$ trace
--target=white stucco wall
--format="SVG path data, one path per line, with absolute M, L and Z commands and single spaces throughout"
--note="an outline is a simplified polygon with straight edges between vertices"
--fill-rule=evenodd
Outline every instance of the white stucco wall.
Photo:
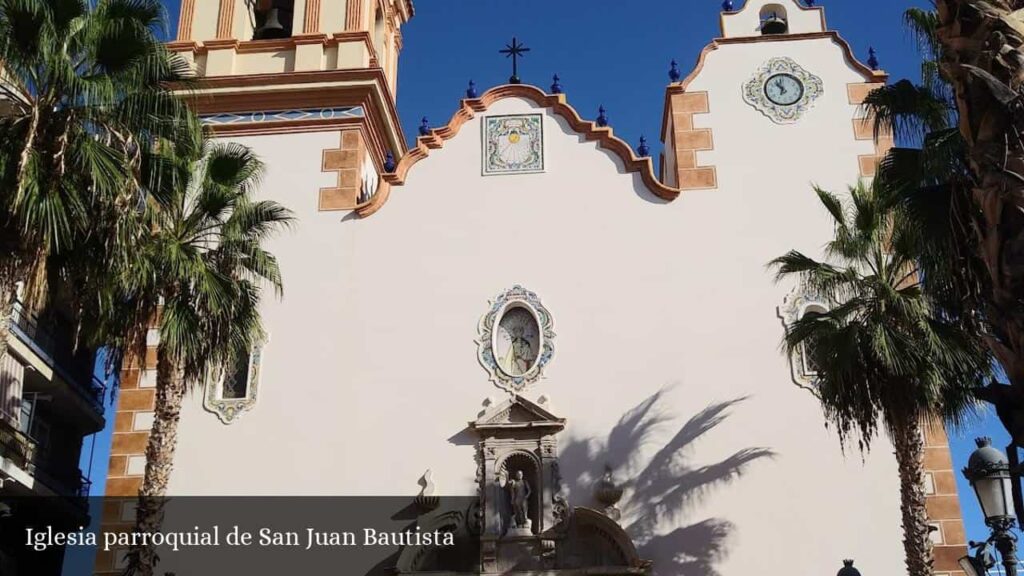
M 747 397 L 727 419 L 686 451 L 687 468 L 715 463 L 746 447 L 770 447 L 779 457 L 753 463 L 742 478 L 697 497 L 684 515 L 684 525 L 718 517 L 736 525 L 720 573 L 828 574 L 849 556 L 865 574 L 885 573 L 901 563 L 897 472 L 884 439 L 867 461 L 841 454 L 836 437 L 825 429 L 817 400 L 792 384 L 788 363 L 778 349 L 784 331 L 775 311 L 792 286 L 774 284 L 765 263 L 795 247 L 815 255 L 832 230 L 811 189 L 812 182 L 840 190 L 858 178 L 857 154 L 871 154 L 871 143 L 854 141 L 845 84 L 862 80 L 828 39 L 793 43 L 724 46 L 712 53 L 690 90 L 708 90 L 712 113 L 697 117 L 697 126 L 714 128 L 715 151 L 700 154 L 699 164 L 718 166 L 719 189 L 686 193 L 670 204 L 651 196 L 635 174 L 625 174 L 618 158 L 572 132 L 561 118 L 520 98 L 498 101 L 484 115 L 543 111 L 547 168 L 544 174 L 481 177 L 480 115 L 410 171 L 407 182 L 376 215 L 364 220 L 316 210 L 318 187 L 332 185 L 333 175 L 320 173 L 321 151 L 338 145 L 336 132 L 242 138 L 269 166 L 262 193 L 289 206 L 299 217 L 298 227 L 271 242 L 287 283 L 283 302 L 269 297 L 263 309 L 270 340 L 264 351 L 259 404 L 230 427 L 202 409 L 201 394 L 191 396 L 183 415 L 171 494 L 416 494 L 418 477 L 429 467 L 442 494 L 471 494 L 475 467 L 472 448 L 460 434 L 481 409 L 482 399 L 503 397 L 476 361 L 476 328 L 491 299 L 516 283 L 536 292 L 555 318 L 556 351 L 545 378 L 527 396 L 549 395 L 555 412 L 569 421 L 560 443 L 604 438 L 624 412 L 664 387 L 675 384 L 663 405 L 677 416 L 662 443 L 687 419 L 715 402 Z M 801 123 L 778 127 L 741 101 L 740 86 L 763 60 L 778 53 L 790 55 L 825 81 L 825 95 Z M 623 454 L 596 454 L 591 463 L 563 462 L 563 475 L 570 480 L 625 459 Z M 588 504 L 589 494 L 575 493 L 573 501 Z

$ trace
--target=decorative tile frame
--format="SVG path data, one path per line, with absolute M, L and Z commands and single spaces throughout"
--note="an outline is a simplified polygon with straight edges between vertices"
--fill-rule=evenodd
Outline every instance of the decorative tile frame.
M 490 308 L 481 319 L 478 326 L 478 361 L 487 372 L 491 381 L 498 387 L 513 394 L 517 394 L 523 391 L 543 377 L 544 371 L 554 354 L 554 343 L 553 318 L 535 293 L 517 285 L 501 294 L 491 302 Z M 537 324 L 540 340 L 537 359 L 529 370 L 520 375 L 508 374 L 499 364 L 495 352 L 496 330 L 499 322 L 506 313 L 515 307 L 527 310 L 533 317 Z
M 482 175 L 492 175 L 525 174 L 543 172 L 545 168 L 543 128 L 543 116 L 539 114 L 517 114 L 489 116 L 484 117 L 481 123 L 482 131 Z
M 217 378 L 212 378 L 207 382 L 204 400 L 204 408 L 210 412 L 216 414 L 223 424 L 228 425 L 237 421 L 243 413 L 251 410 L 255 407 L 258 397 L 263 349 L 266 341 L 254 345 L 250 353 L 246 394 L 244 398 L 224 399 L 223 394 L 223 387 L 226 374 L 220 374 Z
M 829 310 L 832 306 L 827 298 L 814 292 L 802 283 L 784 298 L 782 305 L 777 308 L 778 315 L 787 331 L 797 320 L 801 318 L 810 310 L 814 308 Z M 792 380 L 798 386 L 815 392 L 817 385 L 817 373 L 813 371 L 806 356 L 806 348 L 802 346 L 789 357 Z
M 777 124 L 791 124 L 799 121 L 802 117 L 824 93 L 824 86 L 821 78 L 807 71 L 791 58 L 785 57 L 775 57 L 763 64 L 751 79 L 743 85 L 743 97 L 746 102 Z M 792 105 L 782 105 L 772 102 L 764 91 L 768 79 L 779 74 L 787 74 L 796 78 L 803 84 L 804 90 L 801 99 Z
M 216 126 L 237 124 L 313 120 L 326 120 L 346 118 L 361 118 L 365 116 L 363 107 L 350 107 L 313 109 L 281 110 L 235 113 L 224 113 L 200 116 L 202 124 Z

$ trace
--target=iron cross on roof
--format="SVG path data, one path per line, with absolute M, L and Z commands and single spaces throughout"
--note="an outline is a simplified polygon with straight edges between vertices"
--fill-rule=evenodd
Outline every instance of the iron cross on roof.
M 524 56 L 524 53 L 531 50 L 523 44 L 519 43 L 516 37 L 513 37 L 512 43 L 507 45 L 505 49 L 499 51 L 507 56 L 512 58 L 513 68 L 513 73 L 509 80 L 509 83 L 514 84 L 520 84 L 521 81 L 518 75 L 518 58 Z

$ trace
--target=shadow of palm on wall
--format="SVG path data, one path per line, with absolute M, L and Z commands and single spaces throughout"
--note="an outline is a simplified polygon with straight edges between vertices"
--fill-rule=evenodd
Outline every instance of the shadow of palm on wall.
M 690 455 L 695 443 L 724 421 L 730 414 L 728 410 L 746 399 L 742 398 L 711 404 L 686 421 L 667 442 L 662 442 L 675 418 L 664 406 L 666 393 L 672 388 L 663 388 L 624 414 L 606 438 L 573 438 L 563 449 L 560 460 L 569 480 L 569 498 L 575 505 L 594 506 L 594 485 L 606 469 L 611 469 L 617 482 L 625 491 L 619 506 L 622 511 L 621 524 L 634 540 L 642 557 L 653 561 L 655 573 L 661 576 L 719 576 L 714 566 L 726 557 L 729 537 L 735 528 L 727 519 L 711 518 L 691 523 L 688 516 L 695 506 L 713 491 L 734 481 L 756 460 L 775 457 L 775 452 L 768 448 L 745 448 L 713 464 L 698 466 L 692 464 Z

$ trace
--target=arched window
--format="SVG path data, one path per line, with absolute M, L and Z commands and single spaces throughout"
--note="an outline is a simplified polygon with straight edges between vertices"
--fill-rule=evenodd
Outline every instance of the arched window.
M 222 398 L 226 400 L 235 400 L 247 397 L 249 388 L 250 364 L 251 354 L 247 351 L 238 356 L 235 360 L 233 366 L 225 372 L 222 388 Z
M 378 5 L 374 11 L 373 36 L 373 44 L 376 54 L 378 62 L 378 66 L 382 68 L 386 67 L 387 58 L 386 49 L 386 28 L 383 9 Z
M 794 368 L 799 371 L 801 376 L 808 380 L 816 380 L 818 373 L 818 368 L 814 360 L 814 355 L 816 351 L 814 342 L 808 339 L 802 342 L 797 353 L 798 358 L 793 359 L 798 363 Z M 828 311 L 823 305 L 816 303 L 806 305 L 800 318 L 806 317 L 810 313 L 823 314 Z
M 244 412 L 252 409 L 256 403 L 259 385 L 262 344 L 257 344 L 251 350 L 239 353 L 230 366 L 226 367 L 223 373 L 217 377 L 212 377 L 208 383 L 204 403 L 206 409 L 218 415 L 222 422 L 226 424 L 232 423 Z
M 761 29 L 762 35 L 771 35 L 786 34 L 788 31 L 788 20 L 786 8 L 780 4 L 768 4 L 763 7 L 760 13 Z
M 799 320 L 811 313 L 826 313 L 831 307 L 829 300 L 817 294 L 801 285 L 786 297 L 782 305 L 778 309 L 778 313 L 787 331 Z M 813 341 L 805 340 L 788 358 L 790 365 L 792 379 L 798 386 L 812 390 L 816 387 L 818 378 L 818 367 L 814 364 L 815 350 Z

